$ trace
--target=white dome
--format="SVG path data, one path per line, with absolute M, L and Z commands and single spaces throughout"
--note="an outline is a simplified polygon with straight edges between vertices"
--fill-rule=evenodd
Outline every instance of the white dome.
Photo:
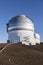
M 13 22 L 20 23 L 20 22 L 26 24 L 24 23 L 28 22 L 28 24 L 30 24 L 34 26 L 34 25 L 31 19 L 24 15 L 18 15 L 20 16 L 16 16 L 10 19 L 9 22 Z M 22 21 L 23 22 L 21 22 L 21 21 Z
M 16 16 L 10 19 L 7 25 L 7 29 L 8 35 L 9 35 L 8 40 L 12 43 L 22 42 L 22 44 L 26 43 L 26 45 L 29 45 L 31 43 L 33 45 L 37 44 L 35 43 L 40 43 L 40 38 L 39 34 L 35 33 L 34 30 L 34 25 L 32 20 L 26 16 L 24 15 L 18 15 L 20 16 Z M 34 36 L 34 34 L 35 34 L 35 35 Z
M 34 30 L 34 25 L 31 19 L 27 17 L 24 15 L 18 15 L 20 16 L 16 16 L 9 20 L 8 25 L 10 28 L 11 30 L 12 28 L 16 30 L 17 28 L 17 30 L 20 29 L 25 29 L 30 30 Z
M 37 33 L 35 33 L 36 38 L 39 39 L 40 37 L 41 36 Z

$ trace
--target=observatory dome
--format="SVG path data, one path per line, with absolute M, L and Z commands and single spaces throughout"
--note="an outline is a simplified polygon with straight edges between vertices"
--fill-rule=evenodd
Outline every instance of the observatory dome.
M 22 42 L 22 44 L 24 44 L 29 45 L 31 42 L 31 45 L 35 45 L 37 43 L 35 42 L 36 40 L 39 44 L 40 40 L 39 39 L 39 35 L 37 33 L 34 37 L 34 33 L 35 34 L 33 21 L 31 19 L 24 15 L 19 15 L 17 16 L 16 16 L 10 19 L 7 24 L 7 29 L 8 35 L 8 39 L 10 42 L 11 43 L 15 43 Z M 36 39 L 35 37 L 36 35 Z M 38 42 L 38 40 L 39 40 L 39 41 Z
M 35 33 L 35 37 L 38 39 L 40 39 L 40 35 L 37 33 Z
M 35 37 L 36 43 L 39 43 L 40 45 L 40 35 L 37 33 L 35 33 Z
M 8 31 L 15 29 L 21 29 L 32 30 L 33 32 L 34 28 L 34 25 L 31 19 L 24 15 L 18 15 L 20 16 L 16 16 L 10 19 L 8 25 L 9 28 Z M 13 26 L 13 27 L 12 28 L 12 26 Z

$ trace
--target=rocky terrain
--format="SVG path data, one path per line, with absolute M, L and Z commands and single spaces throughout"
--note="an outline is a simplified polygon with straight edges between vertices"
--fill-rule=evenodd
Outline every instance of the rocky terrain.
M 43 65 L 43 44 L 37 45 L 34 46 L 34 45 L 31 46 L 30 44 L 28 47 L 27 45 L 22 45 L 22 44 L 9 44 L 8 46 L 6 46 L 7 44 L 0 44 L 0 51 L 1 51 L 1 49 L 3 49 L 5 47 L 5 49 L 0 53 L 0 65 Z M 6 46 L 6 47 L 5 46 Z

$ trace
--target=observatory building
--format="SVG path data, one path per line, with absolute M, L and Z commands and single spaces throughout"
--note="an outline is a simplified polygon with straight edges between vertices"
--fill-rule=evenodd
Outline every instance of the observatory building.
M 11 18 L 7 24 L 7 28 L 8 36 L 8 41 L 11 43 L 17 43 L 22 42 L 22 44 L 28 45 L 32 44 L 30 45 L 35 45 L 37 44 L 35 43 L 40 44 L 40 36 L 37 32 L 36 34 L 34 30 L 34 25 L 32 20 L 26 16 L 24 15 L 18 15 L 20 16 L 16 16 L 12 18 Z

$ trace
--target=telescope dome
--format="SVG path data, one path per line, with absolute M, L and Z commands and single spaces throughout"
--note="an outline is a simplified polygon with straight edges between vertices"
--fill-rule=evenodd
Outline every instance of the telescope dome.
M 12 18 L 8 21 L 7 26 L 8 37 L 8 41 L 11 43 L 15 43 L 22 42 L 22 44 L 28 45 L 32 44 L 30 45 L 35 45 L 37 42 L 39 45 L 40 41 L 40 37 L 37 33 L 36 35 L 34 29 L 34 24 L 32 20 L 28 17 L 24 15 L 20 15 L 16 16 Z M 34 34 L 35 34 L 35 35 L 34 36 Z
M 34 30 L 34 25 L 31 19 L 24 15 L 20 15 L 16 16 L 10 19 L 8 23 L 9 30 L 16 29 L 14 30 L 20 29 L 24 30 L 22 29 L 27 30 Z
M 37 33 L 35 33 L 36 38 L 39 39 L 40 39 L 40 35 Z
M 16 23 L 20 23 L 21 22 L 21 23 L 27 23 L 30 24 L 34 26 L 34 25 L 31 19 L 24 15 L 19 15 L 12 18 L 9 20 L 9 24 L 10 22 L 16 22 Z M 22 22 L 21 22 L 22 21 Z

